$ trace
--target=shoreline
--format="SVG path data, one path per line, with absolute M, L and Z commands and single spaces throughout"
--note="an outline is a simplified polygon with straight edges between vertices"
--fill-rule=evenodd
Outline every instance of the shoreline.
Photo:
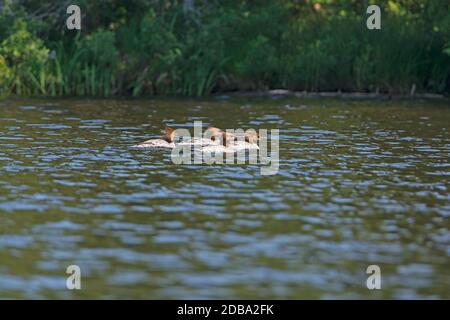
M 443 94 L 429 93 L 402 94 L 396 93 L 392 94 L 371 92 L 339 92 L 319 91 L 315 92 L 301 91 L 293 91 L 282 89 L 273 89 L 275 90 L 259 91 L 246 91 L 226 92 L 214 94 L 212 96 L 249 97 L 286 97 L 309 98 L 331 98 L 354 99 L 392 100 L 414 100 L 418 99 L 437 100 L 445 100 L 450 98 L 450 97 Z
M 52 96 L 40 95 L 32 96 L 10 94 L 12 95 L 0 95 L 0 101 L 22 99 L 82 99 L 104 100 L 113 99 L 129 99 L 133 100 L 162 98 L 161 99 L 195 99 L 214 98 L 218 99 L 239 98 L 296 98 L 315 99 L 330 98 L 332 99 L 367 100 L 434 100 L 445 101 L 450 99 L 450 95 L 433 93 L 424 93 L 404 94 L 396 93 L 390 94 L 386 93 L 366 92 L 314 91 L 294 91 L 282 89 L 275 89 L 263 91 L 226 91 L 211 93 L 210 95 L 200 96 L 166 95 L 144 95 L 135 97 L 126 95 L 94 96 L 84 95 L 86 96 Z

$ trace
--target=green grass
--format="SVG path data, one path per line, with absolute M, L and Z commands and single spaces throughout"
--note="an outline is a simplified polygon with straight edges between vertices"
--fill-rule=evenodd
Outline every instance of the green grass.
M 12 28 L 6 27 L 13 19 L 4 12 L 0 16 L 0 94 L 57 96 L 168 95 L 202 96 L 221 91 L 283 88 L 304 91 L 354 91 L 409 92 L 414 85 L 418 91 L 450 93 L 450 21 L 449 4 L 445 1 L 412 1 L 410 6 L 394 6 L 392 11 L 383 11 L 382 30 L 369 31 L 365 26 L 365 15 L 361 15 L 359 4 L 344 4 L 339 1 L 319 1 L 324 11 L 315 11 L 307 0 L 303 5 L 288 0 L 277 2 L 263 1 L 257 6 L 241 0 L 220 7 L 198 5 L 196 13 L 186 16 L 180 5 L 147 4 L 138 12 L 113 7 L 110 13 L 116 20 L 110 21 L 97 10 L 98 21 L 87 21 L 88 29 L 81 32 L 55 31 L 53 25 L 44 21 L 25 20 L 17 17 Z

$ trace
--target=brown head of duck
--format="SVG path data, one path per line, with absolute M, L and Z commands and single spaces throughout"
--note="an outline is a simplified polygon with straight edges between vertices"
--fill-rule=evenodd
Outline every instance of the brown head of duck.
M 175 129 L 170 127 L 165 127 L 165 128 L 163 132 L 162 139 L 170 143 L 174 141 L 175 135 Z
M 225 146 L 229 146 L 232 142 L 236 140 L 236 136 L 232 134 L 215 127 L 209 127 L 207 130 L 208 134 L 211 136 L 211 140 L 214 141 L 218 139 L 222 138 L 222 144 Z M 259 137 L 258 136 L 257 132 L 254 130 L 247 130 L 244 135 L 244 138 L 246 142 L 253 144 L 257 143 Z
M 220 140 L 221 138 L 221 142 L 223 146 L 229 146 L 230 144 L 234 139 L 234 135 L 233 135 L 218 128 L 214 127 L 208 127 L 206 131 L 212 141 Z
M 221 138 L 223 136 L 223 132 L 221 129 L 214 127 L 208 127 L 206 130 L 206 136 L 210 136 L 210 138 L 212 141 L 216 141 L 216 140 Z
M 257 143 L 258 137 L 258 135 L 256 131 L 254 130 L 247 130 L 247 132 L 245 134 L 245 141 L 249 143 L 253 144 Z

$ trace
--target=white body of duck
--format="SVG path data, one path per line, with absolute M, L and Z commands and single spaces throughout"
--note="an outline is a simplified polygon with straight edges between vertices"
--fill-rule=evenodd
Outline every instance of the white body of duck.
M 245 141 L 236 141 L 226 146 L 219 144 L 210 145 L 202 147 L 202 152 L 206 152 L 229 153 L 233 153 L 238 151 L 247 150 L 259 150 L 259 146 L 257 144 L 249 143 Z
M 151 139 L 133 146 L 135 148 L 169 148 L 171 149 L 175 147 L 175 143 L 173 142 L 167 142 L 166 140 L 160 139 Z
M 224 146 L 217 141 L 212 141 L 208 139 L 193 139 L 190 141 L 182 141 L 178 143 L 168 142 L 162 139 L 152 139 L 133 146 L 135 148 L 143 148 L 147 149 L 156 148 L 164 148 L 173 149 L 177 145 L 184 145 L 201 146 L 201 152 L 236 152 L 242 150 L 259 150 L 259 146 L 256 144 L 250 143 L 243 141 L 237 141 L 230 145 Z

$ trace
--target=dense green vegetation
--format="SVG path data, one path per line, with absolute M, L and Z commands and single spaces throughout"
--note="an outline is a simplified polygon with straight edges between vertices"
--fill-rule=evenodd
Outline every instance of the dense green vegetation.
M 67 16 L 66 9 L 70 2 L 41 0 L 5 0 L 0 10 L 0 92 L 4 94 L 64 96 L 69 95 L 107 96 L 112 95 L 168 95 L 175 94 L 197 96 L 222 91 L 284 88 L 293 90 L 324 91 L 340 90 L 349 91 L 409 92 L 414 85 L 421 92 L 450 93 L 450 6 L 448 0 L 387 0 L 367 1 L 311 0 L 247 1 L 243 0 L 221 1 L 105 0 L 101 1 L 81 0 L 73 2 L 80 6 L 82 13 L 82 31 L 67 30 L 65 23 Z M 366 26 L 366 7 L 373 2 L 382 7 L 382 30 L 368 30 Z

